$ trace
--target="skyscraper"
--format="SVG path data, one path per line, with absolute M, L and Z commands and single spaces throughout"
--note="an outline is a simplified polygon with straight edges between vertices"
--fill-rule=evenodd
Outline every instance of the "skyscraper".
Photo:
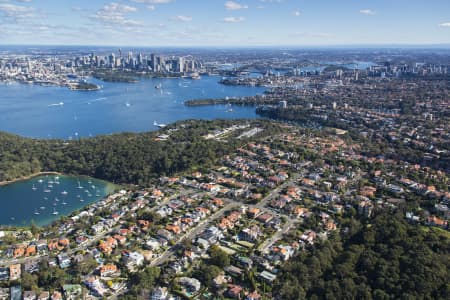
M 155 71 L 156 73 L 156 68 L 157 62 L 156 60 L 157 58 L 155 54 L 151 54 L 151 67 L 154 73 Z
M 112 54 L 109 56 L 109 63 L 110 67 L 114 67 L 115 65 L 116 60 L 115 57 L 114 53 L 110 53 Z
M 183 57 L 179 57 L 178 63 L 179 65 L 179 72 L 182 73 L 184 72 L 184 59 Z

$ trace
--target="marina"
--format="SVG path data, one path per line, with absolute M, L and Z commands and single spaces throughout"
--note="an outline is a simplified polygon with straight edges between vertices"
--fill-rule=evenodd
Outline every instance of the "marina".
M 0 187 L 0 201 L 2 208 L 0 211 L 0 225 L 25 226 L 33 223 L 39 226 L 43 226 L 48 224 L 62 216 L 68 215 L 74 211 L 82 208 L 103 198 L 107 195 L 113 192 L 113 185 L 101 180 L 85 177 L 43 175 L 26 180 L 16 182 L 6 185 Z M 80 199 L 80 191 L 79 186 L 89 186 L 89 193 L 83 193 L 84 198 Z M 49 182 L 53 182 L 53 188 L 48 187 Z

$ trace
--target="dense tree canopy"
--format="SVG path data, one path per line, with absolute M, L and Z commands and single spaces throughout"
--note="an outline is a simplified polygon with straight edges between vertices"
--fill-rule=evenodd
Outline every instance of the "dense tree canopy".
M 130 283 L 132 287 L 128 294 L 131 298 L 129 299 L 148 299 L 148 295 L 150 294 L 152 290 L 157 284 L 156 284 L 160 277 L 161 273 L 161 269 L 156 267 L 147 267 L 141 272 L 133 273 L 130 277 Z
M 223 268 L 230 265 L 230 259 L 229 255 L 219 248 L 218 246 L 214 245 L 209 249 L 209 253 L 210 257 L 209 263 L 218 267 Z
M 182 126 L 172 125 L 178 129 L 170 133 L 170 138 L 166 141 L 156 141 L 155 138 L 163 132 L 135 133 L 124 133 L 77 140 L 78 141 L 48 140 L 40 140 L 24 138 L 0 132 L 0 181 L 10 180 L 44 171 L 55 171 L 68 174 L 86 175 L 119 183 L 146 184 L 153 178 L 203 166 L 208 166 L 218 158 L 233 150 L 241 140 L 231 139 L 226 141 L 206 140 L 202 136 L 211 130 L 234 124 L 230 121 L 222 121 L 200 121 L 184 122 Z M 267 122 L 259 121 L 269 127 L 276 128 Z
M 438 299 L 450 299 L 450 283 L 448 277 L 448 271 L 450 267 L 450 242 L 446 235 L 433 229 L 410 225 L 399 216 L 384 213 L 365 223 L 352 222 L 344 235 L 336 236 L 286 263 L 283 274 L 279 280 L 275 291 L 283 299 Z

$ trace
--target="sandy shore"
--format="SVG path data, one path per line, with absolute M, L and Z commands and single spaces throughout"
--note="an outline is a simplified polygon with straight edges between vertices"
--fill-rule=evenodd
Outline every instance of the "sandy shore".
M 53 175 L 61 175 L 61 173 L 55 172 L 40 172 L 38 173 L 37 173 L 22 177 L 9 181 L 2 181 L 0 182 L 0 186 L 3 186 L 18 182 L 30 179 L 38 176 Z

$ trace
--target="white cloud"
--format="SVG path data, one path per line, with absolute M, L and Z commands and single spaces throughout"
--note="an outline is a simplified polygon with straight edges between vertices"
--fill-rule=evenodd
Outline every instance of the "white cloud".
M 302 13 L 298 10 L 294 11 L 293 10 L 292 14 L 297 17 L 299 17 L 301 14 Z
M 320 33 L 302 32 L 296 32 L 292 34 L 292 36 L 302 38 L 319 39 L 327 39 L 333 37 L 329 34 L 325 33 Z
M 147 8 L 148 10 L 153 11 L 157 8 L 153 5 L 148 5 Z
M 95 19 L 106 24 L 118 25 L 127 26 L 137 26 L 142 24 L 139 22 L 125 17 L 125 14 L 137 12 L 137 8 L 130 6 L 113 2 L 103 6 L 103 8 L 98 11 L 93 17 Z
M 267 3 L 281 3 L 284 1 L 282 0 L 260 0 L 260 2 Z
M 361 14 L 368 15 L 376 15 L 376 12 L 370 9 L 363 9 L 359 11 Z
M 6 17 L 15 18 L 15 19 L 20 18 L 26 18 L 32 16 L 32 12 L 34 11 L 34 8 L 25 6 L 21 6 L 12 4 L 8 4 L 6 3 L 4 4 L 0 4 L 0 14 L 4 14 Z
M 248 7 L 248 5 L 241 4 L 233 1 L 226 1 L 224 5 L 227 10 L 234 10 L 247 9 Z
M 105 5 L 103 8 L 104 11 L 120 13 L 125 13 L 136 12 L 138 8 L 113 2 L 112 3 Z
M 243 17 L 227 17 L 222 20 L 226 23 L 237 23 L 244 22 L 245 20 L 245 18 Z
M 137 3 L 154 4 L 165 4 L 173 2 L 173 0 L 130 0 L 133 2 Z
M 187 16 L 179 15 L 180 16 L 176 16 L 171 19 L 173 20 L 183 22 L 188 22 L 192 21 L 192 17 L 191 16 Z
M 447 28 L 450 27 L 450 22 L 447 22 L 439 24 L 439 27 L 443 27 Z

